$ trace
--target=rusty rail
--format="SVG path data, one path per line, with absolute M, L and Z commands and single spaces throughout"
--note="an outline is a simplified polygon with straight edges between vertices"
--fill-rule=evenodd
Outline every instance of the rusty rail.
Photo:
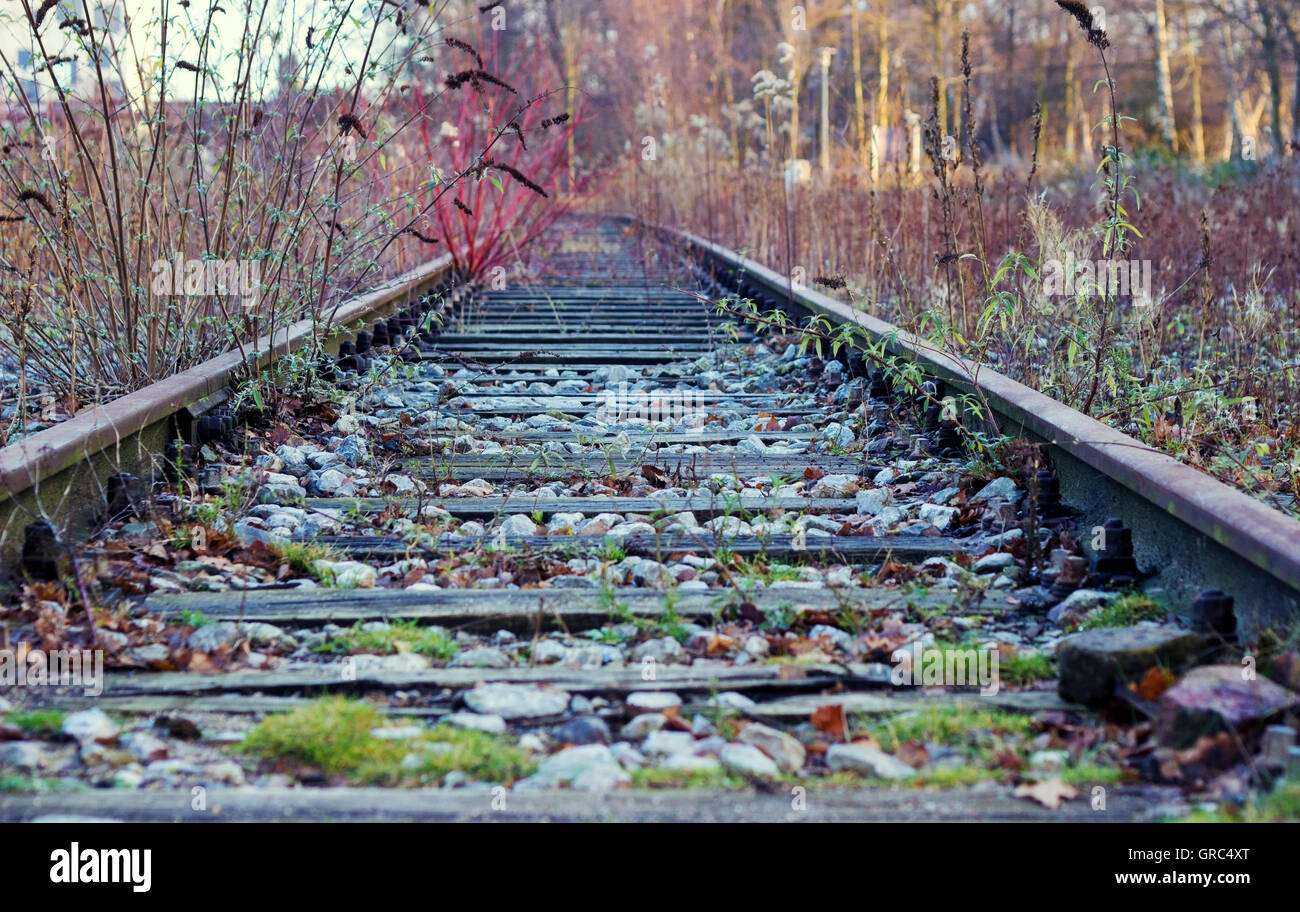
M 183 421 L 198 417 L 225 399 L 231 385 L 244 376 L 264 369 L 278 358 L 301 349 L 321 327 L 309 318 L 258 338 L 242 351 L 232 350 L 133 393 L 96 407 L 0 450 L 0 570 L 11 571 L 21 548 L 23 527 L 37 517 L 46 519 L 74 538 L 92 528 L 104 506 L 105 479 L 113 473 L 151 474 L 168 441 L 184 430 Z M 324 341 L 327 350 L 335 350 L 344 330 L 396 310 L 451 274 L 451 257 L 446 255 L 390 280 L 373 291 L 339 305 Z
M 662 238 L 684 245 L 733 287 L 773 305 L 789 303 L 808 313 L 822 315 L 837 324 L 853 323 L 875 342 L 886 340 L 888 351 L 918 362 L 928 374 L 969 393 L 977 385 L 1005 432 L 1044 442 L 1060 476 L 1063 496 L 1098 525 L 1108 516 L 1118 516 L 1134 529 L 1135 553 L 1148 568 L 1157 568 L 1176 609 L 1185 613 L 1197 591 L 1213 586 L 1235 596 L 1239 621 L 1247 634 L 1300 613 L 1300 523 L 1231 487 L 1069 407 L 992 370 L 933 348 L 917 337 L 815 290 L 795 287 L 789 279 L 740 254 L 685 231 L 639 223 Z

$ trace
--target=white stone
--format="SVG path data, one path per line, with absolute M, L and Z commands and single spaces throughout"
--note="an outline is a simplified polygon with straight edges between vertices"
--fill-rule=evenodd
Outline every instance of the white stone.
M 516 784 L 516 788 L 526 790 L 552 788 L 563 785 L 570 785 L 576 789 L 595 792 L 610 790 L 631 782 L 631 776 L 624 770 L 606 745 L 594 744 L 568 748 L 554 754 L 542 761 L 536 774 Z
M 873 516 L 880 513 L 887 506 L 893 502 L 893 492 L 888 488 L 876 488 L 857 492 L 855 509 L 858 514 Z
M 986 501 L 993 498 L 998 498 L 1006 500 L 1018 500 L 1022 495 L 1013 479 L 1002 477 L 990 482 L 970 499 L 972 503 Z
M 647 736 L 641 747 L 644 754 L 667 756 L 692 750 L 695 740 L 689 732 L 673 731 L 667 731 L 662 729 L 653 732 Z
M 485 714 L 465 712 L 457 712 L 444 717 L 441 721 L 452 726 L 485 732 L 491 734 L 504 734 L 507 728 L 506 721 L 502 716 L 489 713 Z
M 794 737 L 769 726 L 752 721 L 741 730 L 738 739 L 741 743 L 752 745 L 774 760 L 779 768 L 787 772 L 793 772 L 803 767 L 806 754 L 804 746 Z
M 864 744 L 836 744 L 829 748 L 826 755 L 828 766 L 833 770 L 848 770 L 864 773 L 885 779 L 904 779 L 915 775 L 915 770 L 895 757 Z
M 659 691 L 639 691 L 630 695 L 626 701 L 627 706 L 640 712 L 663 712 L 680 707 L 682 703 L 681 697 L 674 693 Z
M 960 512 L 958 508 L 947 507 L 933 504 L 924 504 L 920 506 L 919 518 L 923 521 L 928 523 L 943 531 L 948 530 Z
M 743 775 L 764 778 L 776 778 L 781 770 L 773 760 L 756 747 L 748 744 L 728 744 L 719 751 L 719 759 L 723 767 L 729 771 Z
M 569 694 L 564 690 L 526 685 L 495 683 L 479 685 L 467 692 L 464 699 L 467 705 L 477 713 L 498 715 L 508 720 L 553 716 L 562 714 L 569 705 Z
M 117 734 L 117 727 L 102 709 L 91 709 L 70 714 L 64 718 L 61 729 L 64 734 L 80 742 L 84 742 L 113 737 Z
M 1015 564 L 1015 557 L 1009 553 L 1002 552 L 987 555 L 974 562 L 971 569 L 977 573 L 993 573 Z

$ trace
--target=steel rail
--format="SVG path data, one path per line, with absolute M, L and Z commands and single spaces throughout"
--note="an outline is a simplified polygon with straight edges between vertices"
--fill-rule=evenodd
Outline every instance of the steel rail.
M 696 235 L 628 217 L 632 222 L 694 253 L 726 284 L 770 305 L 792 304 L 807 314 L 821 315 L 838 325 L 852 323 L 877 344 L 884 341 L 890 353 L 916 361 L 926 373 L 968 393 L 977 388 L 999 419 L 1000 430 L 1045 443 L 1060 477 L 1063 497 L 1098 525 L 1108 516 L 1117 516 L 1134 529 L 1135 554 L 1145 569 L 1160 571 L 1159 581 L 1172 598 L 1174 610 L 1186 617 L 1194 595 L 1208 586 L 1234 595 L 1241 632 L 1247 635 L 1300 614 L 1300 522 L 1223 483 L 1100 422 L 986 367 L 935 348 L 916 336 L 816 290 L 795 286 L 791 280 L 747 257 Z
M 118 399 L 86 409 L 74 417 L 0 449 L 0 571 L 12 571 L 21 551 L 24 526 L 37 517 L 47 519 L 73 538 L 92 528 L 104 506 L 105 479 L 115 473 L 151 475 L 169 440 L 186 430 L 182 425 L 222 402 L 239 378 L 261 371 L 279 358 L 302 349 L 322 327 L 319 321 L 310 317 L 264 335 L 241 350 L 230 351 Z M 344 330 L 394 312 L 451 275 L 452 257 L 445 255 L 385 282 L 372 291 L 342 303 L 335 312 L 323 339 L 326 350 L 336 350 Z

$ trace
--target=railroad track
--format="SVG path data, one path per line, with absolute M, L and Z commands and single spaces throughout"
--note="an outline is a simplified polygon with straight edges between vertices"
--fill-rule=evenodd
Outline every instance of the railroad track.
M 1233 648 L 1296 613 L 1295 523 L 1232 502 L 1216 538 L 1204 535 L 1168 470 L 1125 488 L 1148 454 L 1121 454 L 1114 476 L 1098 475 L 1099 431 L 1062 421 L 1013 389 L 983 380 L 994 406 L 1041 454 L 1019 474 L 987 470 L 932 405 L 967 382 L 952 363 L 935 362 L 929 398 L 904 396 L 860 358 L 817 357 L 799 341 L 710 305 L 737 290 L 770 306 L 861 321 L 833 300 L 781 287 L 771 274 L 709 244 L 612 220 L 578 222 L 536 257 L 527 283 L 468 289 L 426 270 L 382 317 L 340 342 L 329 388 L 277 393 L 241 426 L 205 410 L 240 391 L 209 391 L 187 417 L 193 442 L 151 489 L 119 472 L 107 491 L 108 510 L 70 568 L 98 607 L 93 637 L 110 661 L 99 695 L 74 687 L 14 688 L 0 754 L 15 773 L 0 798 L 0 818 L 69 814 L 126 819 L 1135 819 L 1175 815 L 1207 780 L 1172 776 L 1167 761 L 1190 735 L 1146 673 L 1237 660 Z M 22 588 L 7 615 L 9 645 L 89 641 L 76 586 L 58 588 L 59 553 L 39 550 L 43 529 L 28 525 Z M 1240 722 L 1247 741 L 1293 708 L 1284 694 L 1254 690 L 1260 712 Z M 971 678 L 919 680 L 931 655 L 970 661 Z M 1227 497 L 1202 477 L 1198 497 Z M 1046 561 L 1028 560 L 1030 540 L 1043 546 Z M 1160 624 L 1104 626 L 1158 615 Z M 1100 732 L 1124 708 L 1122 731 Z M 898 674 L 914 661 L 918 687 Z

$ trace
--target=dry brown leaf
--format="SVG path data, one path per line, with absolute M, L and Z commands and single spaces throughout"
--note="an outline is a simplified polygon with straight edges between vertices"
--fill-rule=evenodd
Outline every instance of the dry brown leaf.
M 1065 783 L 1058 777 L 1049 780 L 1019 786 L 1013 794 L 1017 797 L 1025 797 L 1033 800 L 1052 810 L 1058 809 L 1062 800 L 1072 800 L 1079 795 L 1079 790 Z
M 1146 673 L 1140 682 L 1136 685 L 1130 684 L 1136 694 L 1145 700 L 1154 702 L 1177 681 L 1177 676 L 1168 670 L 1157 667 L 1151 667 Z
M 843 740 L 845 729 L 845 717 L 842 704 L 836 704 L 818 707 L 811 715 L 810 722 L 819 730 L 838 740 Z
M 920 769 L 929 763 L 928 751 L 924 745 L 915 741 L 911 741 L 900 744 L 895 754 L 898 759 L 915 769 Z

